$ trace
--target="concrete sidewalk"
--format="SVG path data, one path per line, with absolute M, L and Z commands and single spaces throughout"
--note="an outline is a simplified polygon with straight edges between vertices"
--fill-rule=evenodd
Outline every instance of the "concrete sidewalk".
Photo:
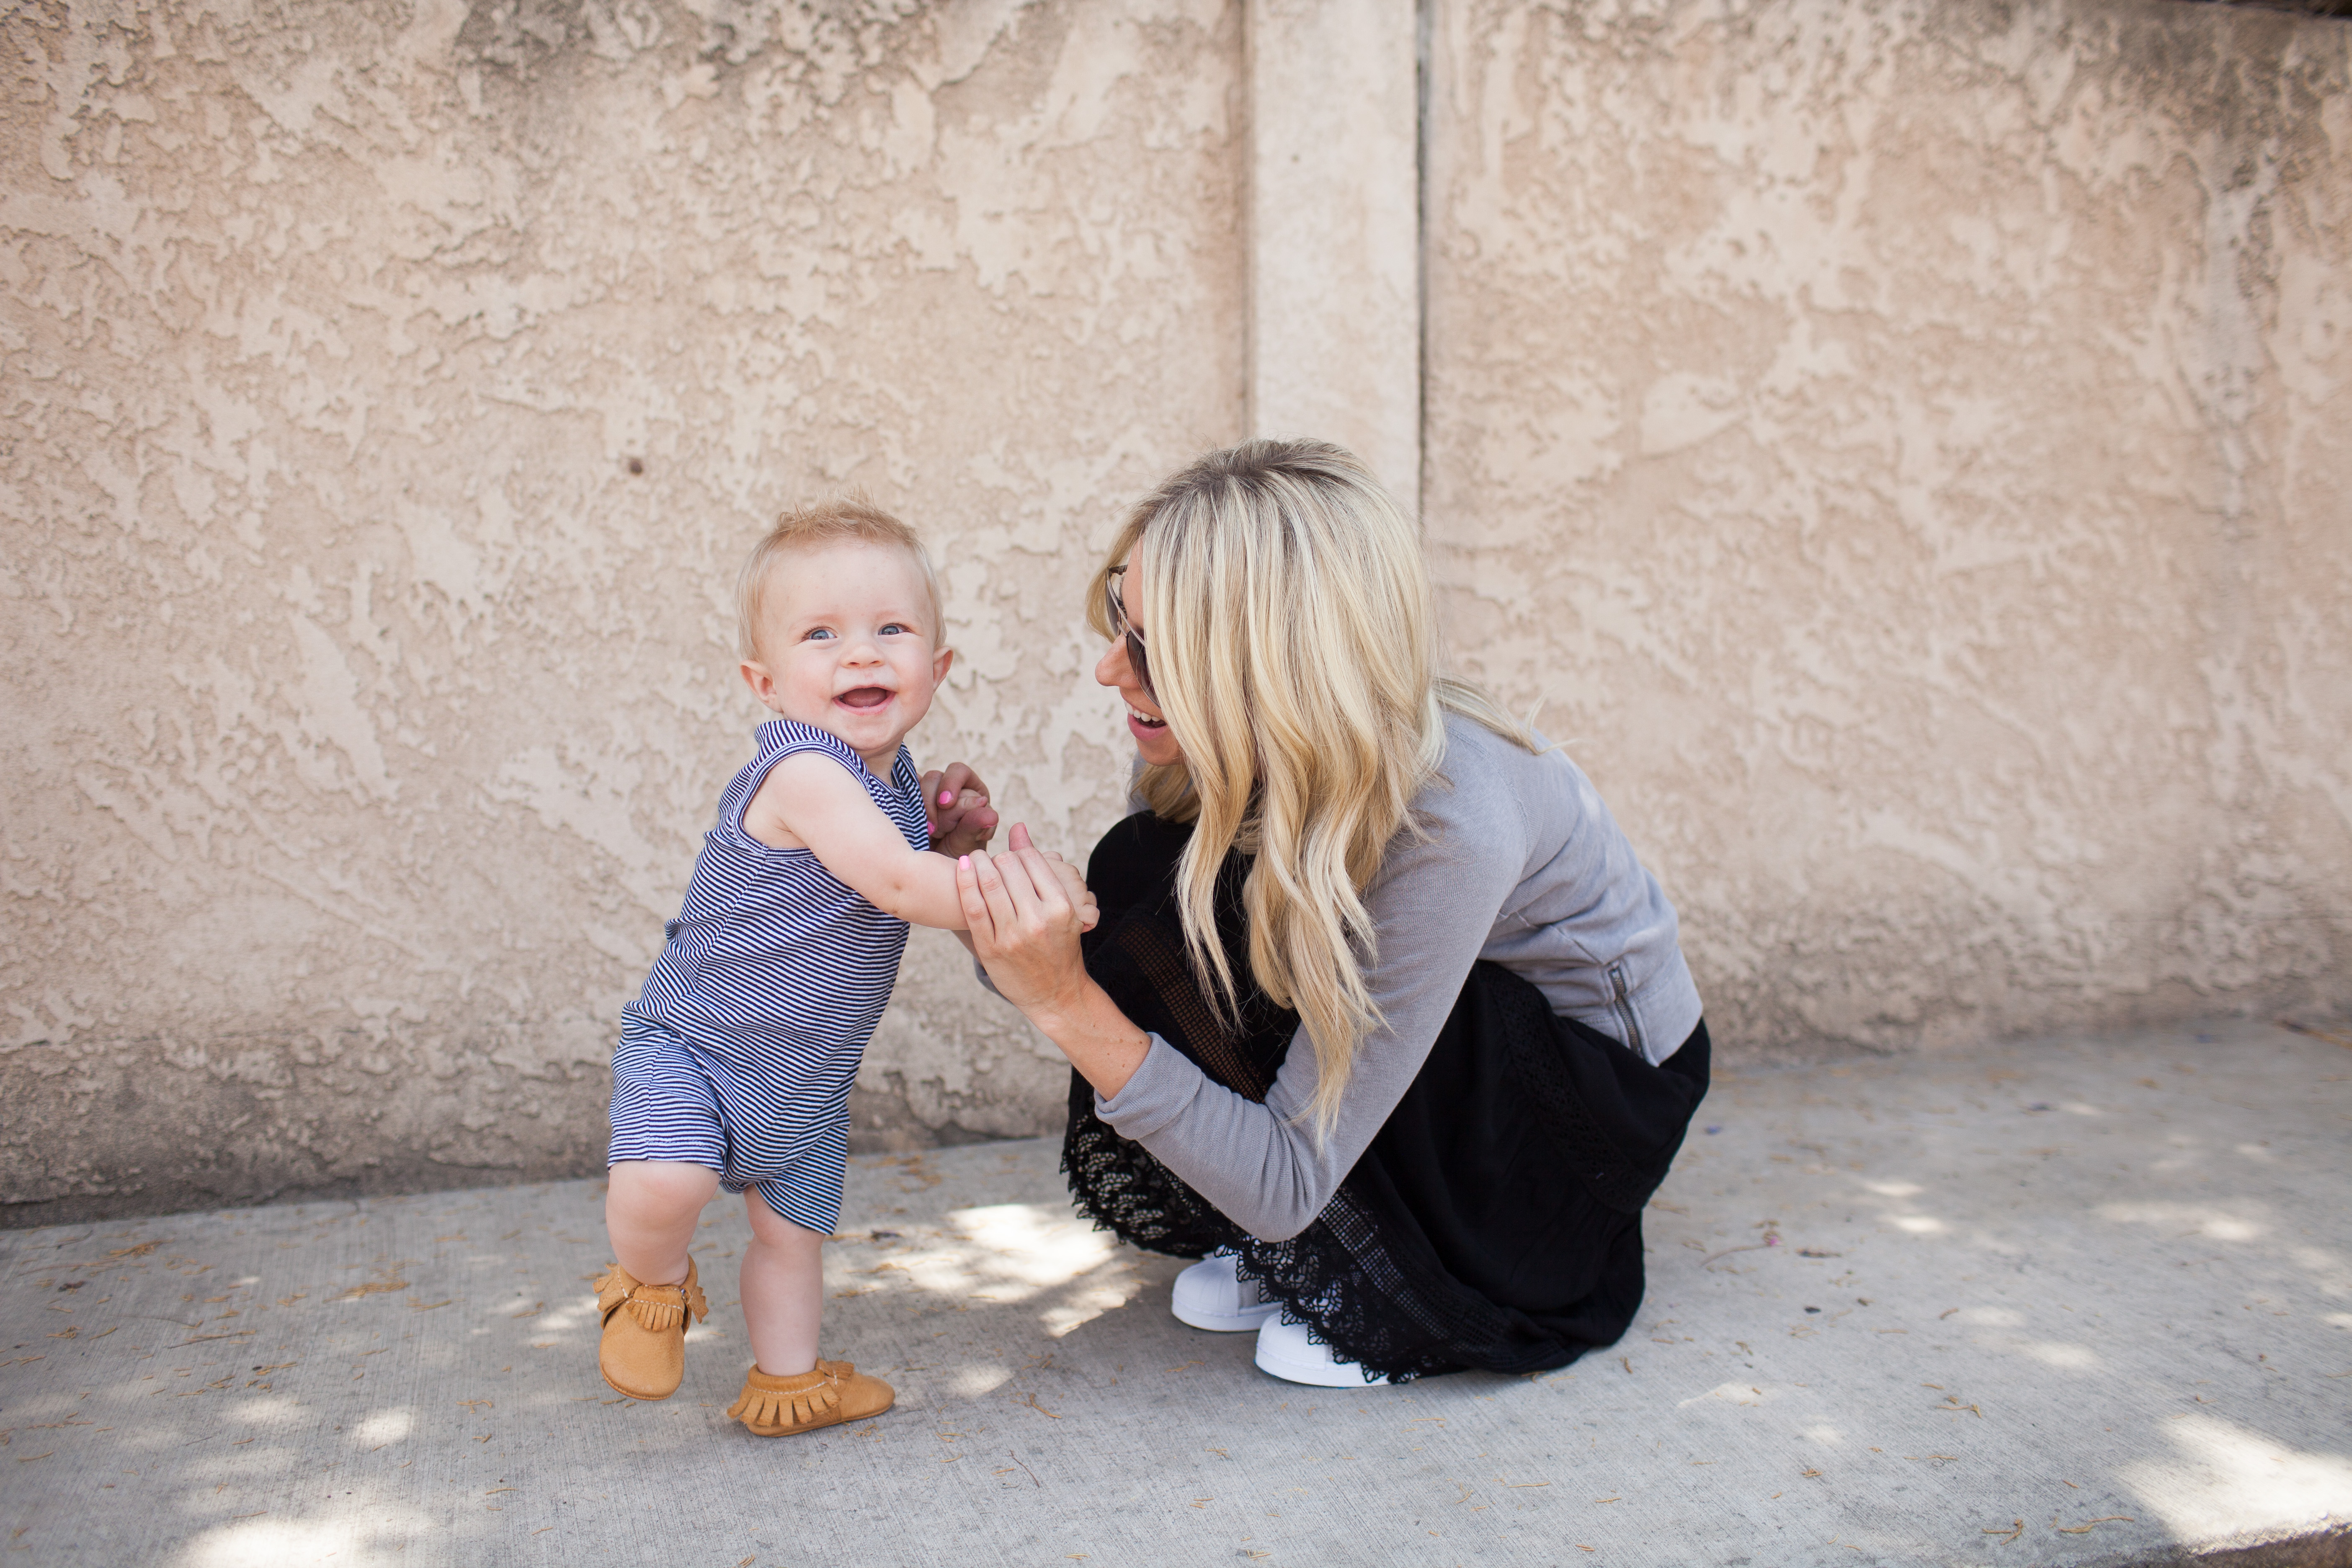
M 830 1351 L 883 1373 L 901 1390 L 897 1410 L 864 1426 L 763 1443 L 723 1419 L 747 1358 L 729 1262 L 746 1236 L 739 1206 L 713 1205 L 698 1250 L 714 1308 L 677 1399 L 653 1405 L 614 1400 L 595 1376 L 590 1276 L 604 1259 L 597 1182 L 246 1210 L 0 1234 L 0 1560 L 50 1563 L 1055 1564 L 2162 1563 L 2238 1546 L 2237 1563 L 2352 1562 L 2352 1049 L 2262 1024 L 1723 1077 L 1649 1218 L 1651 1295 L 1625 1342 L 1564 1372 L 1520 1380 L 1470 1373 L 1347 1394 L 1287 1386 L 1254 1371 L 1248 1338 L 1188 1331 L 1164 1310 L 1176 1262 L 1129 1251 L 1072 1218 L 1050 1145 L 1026 1142 L 854 1162 L 844 1239 L 832 1254 Z

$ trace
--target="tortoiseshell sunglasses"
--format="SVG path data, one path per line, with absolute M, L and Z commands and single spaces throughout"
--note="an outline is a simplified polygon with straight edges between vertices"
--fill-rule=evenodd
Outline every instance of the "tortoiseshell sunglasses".
M 1107 611 L 1113 638 L 1125 637 L 1129 663 L 1146 692 L 1153 692 L 1144 636 L 1129 623 L 1120 595 L 1121 578 L 1129 568 L 1123 564 L 1110 569 L 1106 579 Z

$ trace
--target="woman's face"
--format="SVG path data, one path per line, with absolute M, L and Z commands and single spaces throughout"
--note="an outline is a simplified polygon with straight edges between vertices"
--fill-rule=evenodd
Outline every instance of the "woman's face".
M 1096 668 L 1096 678 L 1101 685 L 1117 689 L 1128 705 L 1128 727 L 1145 763 L 1157 765 L 1180 762 L 1182 754 L 1160 710 L 1131 666 L 1126 637 L 1115 637 Z M 1130 554 L 1129 568 L 1115 578 L 1129 626 L 1148 641 L 1149 629 L 1138 615 L 1143 598 L 1136 577 L 1139 570 Z

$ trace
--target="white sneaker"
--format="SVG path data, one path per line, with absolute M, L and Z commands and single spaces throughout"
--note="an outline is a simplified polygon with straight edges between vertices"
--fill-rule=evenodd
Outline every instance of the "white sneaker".
M 1313 1342 L 1305 1324 L 1285 1321 L 1278 1315 L 1265 1321 L 1259 1330 L 1255 1359 L 1258 1368 L 1288 1382 L 1322 1387 L 1350 1388 L 1388 1384 L 1386 1376 L 1370 1376 L 1360 1363 L 1337 1360 L 1328 1346 Z
M 1265 1298 L 1256 1281 L 1240 1279 L 1232 1252 L 1214 1253 L 1178 1274 L 1171 1293 L 1171 1311 L 1178 1320 L 1192 1327 L 1215 1331 L 1238 1331 L 1255 1330 L 1280 1310 L 1281 1301 Z

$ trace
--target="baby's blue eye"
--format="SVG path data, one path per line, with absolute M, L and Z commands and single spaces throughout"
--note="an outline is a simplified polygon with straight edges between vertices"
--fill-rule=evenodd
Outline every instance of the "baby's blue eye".
M 881 634 L 886 635 L 893 633 L 908 633 L 911 629 L 900 623 L 888 623 L 879 628 Z
M 807 640 L 830 639 L 834 637 L 834 633 L 828 628 L 818 627 L 809 631 L 806 635 Z

